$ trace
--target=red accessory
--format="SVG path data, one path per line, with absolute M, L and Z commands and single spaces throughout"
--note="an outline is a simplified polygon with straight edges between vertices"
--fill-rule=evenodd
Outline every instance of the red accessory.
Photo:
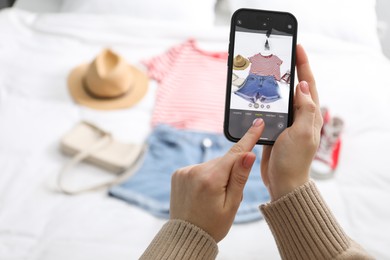
M 314 159 L 311 166 L 311 177 L 321 179 L 326 179 L 332 177 L 338 165 L 341 145 L 341 135 L 344 125 L 344 123 L 342 119 L 338 117 L 331 117 L 327 108 L 321 108 L 324 123 L 321 132 L 321 137 L 319 147 L 317 151 Z
M 290 80 L 291 76 L 290 71 L 289 69 L 281 78 L 281 81 L 283 81 L 287 83 L 288 84 L 290 84 Z

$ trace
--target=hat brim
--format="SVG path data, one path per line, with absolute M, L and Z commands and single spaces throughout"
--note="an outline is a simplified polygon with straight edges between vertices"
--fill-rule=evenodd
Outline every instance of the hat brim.
M 246 60 L 244 66 L 240 67 L 236 67 L 233 63 L 233 69 L 236 70 L 244 70 L 249 66 L 249 62 L 250 61 Z
M 80 65 L 72 70 L 69 75 L 67 80 L 69 91 L 75 102 L 88 107 L 101 110 L 105 110 L 122 109 L 130 107 L 137 103 L 144 97 L 147 92 L 148 88 L 148 83 L 149 81 L 147 75 L 138 69 L 128 64 L 129 73 L 131 73 L 134 80 L 134 84 L 131 88 L 129 92 L 122 96 L 116 98 L 102 99 L 95 98 L 88 94 L 83 85 L 83 79 L 89 67 L 89 63 Z

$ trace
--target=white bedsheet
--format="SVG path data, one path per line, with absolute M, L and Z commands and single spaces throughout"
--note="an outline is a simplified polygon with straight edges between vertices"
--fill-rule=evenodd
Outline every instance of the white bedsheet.
M 150 132 L 150 116 L 153 109 L 156 83 L 152 82 L 147 96 L 136 106 L 128 110 L 105 112 L 92 110 L 75 105 L 67 92 L 66 79 L 68 72 L 78 64 L 92 59 L 104 47 L 111 47 L 135 65 L 141 60 L 163 52 L 169 47 L 191 37 L 197 38 L 201 47 L 210 50 L 227 50 L 228 28 L 222 27 L 206 29 L 186 28 L 179 25 L 159 23 L 109 16 L 58 14 L 37 15 L 17 10 L 0 11 L 0 259 L 137 259 L 164 222 L 137 208 L 119 200 L 107 197 L 104 191 L 69 197 L 51 190 L 50 181 L 67 159 L 58 150 L 58 142 L 61 136 L 77 122 L 82 119 L 90 120 L 110 131 L 120 140 L 131 142 L 142 142 Z M 317 182 L 323 195 L 347 233 L 379 259 L 390 259 L 389 245 L 390 241 L 390 166 L 388 158 L 390 151 L 390 82 L 388 76 L 390 72 L 390 62 L 381 54 L 367 48 L 337 39 L 324 38 L 319 35 L 300 35 L 299 40 L 308 51 L 316 77 L 322 103 L 346 121 L 339 169 L 334 179 Z M 220 244 L 219 259 L 279 259 L 278 252 L 265 221 L 242 225 L 234 225 L 229 234 Z M 102 177 L 105 173 L 84 164 L 77 171 Z

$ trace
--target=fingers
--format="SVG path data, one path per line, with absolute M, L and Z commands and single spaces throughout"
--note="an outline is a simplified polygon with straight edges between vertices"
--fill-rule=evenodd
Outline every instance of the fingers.
M 256 144 L 260 137 L 264 129 L 264 121 L 259 118 L 254 121 L 252 126 L 248 130 L 246 134 L 241 138 L 239 142 L 234 145 L 225 156 L 220 159 L 220 167 L 225 170 L 220 172 L 230 172 L 226 194 L 226 200 L 227 206 L 237 209 L 242 199 L 242 193 L 252 167 L 256 157 L 255 153 L 250 152 Z
M 262 180 L 266 187 L 268 187 L 269 183 L 268 170 L 269 161 L 270 159 L 273 146 L 271 145 L 264 145 L 263 147 L 261 163 L 261 167 L 260 171 Z
M 307 55 L 305 51 L 301 45 L 297 45 L 297 61 L 296 63 L 299 81 L 303 81 L 297 87 L 294 104 L 295 107 L 294 122 L 297 121 L 298 130 L 304 130 L 303 127 L 312 127 L 310 128 L 306 128 L 306 133 L 314 127 L 315 135 L 318 139 L 317 132 L 321 130 L 322 124 L 322 119 L 320 111 L 320 104 L 314 76 L 311 70 Z M 314 111 L 314 119 L 313 116 L 313 109 Z M 312 101 L 315 105 L 313 107 Z
M 230 172 L 231 169 L 238 155 L 242 153 L 251 151 L 256 144 L 260 137 L 264 129 L 264 122 L 261 118 L 257 118 L 253 123 L 244 136 L 240 140 L 240 141 L 233 145 L 227 153 L 220 159 L 219 164 L 220 169 L 222 169 L 221 172 Z M 229 176 L 224 176 L 225 178 L 229 178 Z
M 305 81 L 301 81 L 298 85 L 296 89 L 295 105 L 295 109 L 294 122 L 291 128 L 292 133 L 298 134 L 293 137 L 297 138 L 299 133 L 300 138 L 307 138 L 309 142 L 311 140 L 309 139 L 314 137 L 313 133 L 316 128 L 316 120 L 318 116 L 318 108 L 311 96 L 311 92 L 310 92 L 308 83 Z
M 316 88 L 316 84 L 313 73 L 312 73 L 308 58 L 305 51 L 302 46 L 298 44 L 296 50 L 296 55 L 297 57 L 296 62 L 298 77 L 299 81 L 306 81 L 308 84 L 310 88 L 310 93 L 312 98 L 317 106 L 319 106 L 319 102 L 318 93 Z
M 265 145 L 263 146 L 262 155 L 262 164 L 264 161 L 264 164 L 268 164 L 268 163 L 272 149 L 272 145 Z
M 248 179 L 251 169 L 256 158 L 255 153 L 251 152 L 241 154 L 239 158 L 235 161 L 232 169 L 227 187 L 226 194 L 226 201 L 225 205 L 229 208 L 236 210 L 239 206 L 241 202 L 243 194 L 243 190 Z
M 248 130 L 244 136 L 234 145 L 232 147 L 229 151 L 224 157 L 230 157 L 231 155 L 235 155 L 239 154 L 243 152 L 247 152 L 251 151 L 256 144 L 260 137 L 264 129 L 264 122 L 261 118 L 257 118 L 253 123 L 253 124 Z

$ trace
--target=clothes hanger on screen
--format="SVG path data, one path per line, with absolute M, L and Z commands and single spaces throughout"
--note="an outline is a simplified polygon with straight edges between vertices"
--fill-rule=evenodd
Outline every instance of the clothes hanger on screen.
M 268 56 L 272 54 L 270 44 L 269 38 L 272 32 L 272 29 L 268 29 L 270 30 L 267 30 L 266 35 L 266 40 L 264 45 L 264 49 L 260 54 L 263 56 Z

